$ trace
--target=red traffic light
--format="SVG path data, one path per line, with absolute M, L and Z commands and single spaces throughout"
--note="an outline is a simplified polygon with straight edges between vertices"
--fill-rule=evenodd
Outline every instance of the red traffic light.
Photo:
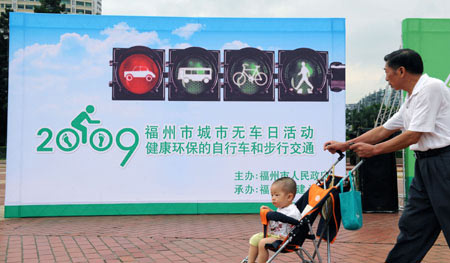
M 164 62 L 164 50 L 153 50 L 149 48 L 141 46 L 137 46 L 126 49 L 120 48 L 113 48 L 113 61 L 111 61 L 113 68 L 113 79 L 112 83 L 113 91 L 113 100 L 164 100 L 164 78 L 163 74 Z

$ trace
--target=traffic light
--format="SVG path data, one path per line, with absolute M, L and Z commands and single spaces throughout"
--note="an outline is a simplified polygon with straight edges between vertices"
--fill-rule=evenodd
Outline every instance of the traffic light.
M 173 49 L 169 50 L 169 81 L 168 85 L 169 89 L 169 100 L 174 101 L 216 101 L 220 100 L 219 83 L 220 55 L 220 51 L 216 50 L 208 50 L 198 47 L 192 47 L 184 49 Z
M 163 74 L 165 61 L 165 54 L 164 50 L 157 50 L 142 46 L 136 46 L 129 48 L 113 48 L 113 60 L 109 62 L 113 69 L 112 80 L 109 85 L 112 87 L 112 100 L 164 100 L 164 78 Z
M 278 79 L 279 101 L 328 101 L 328 80 L 329 76 L 328 71 L 328 52 L 324 51 L 317 51 L 307 48 L 301 48 L 293 50 L 279 50 L 278 57 Z
M 224 50 L 224 101 L 274 101 L 274 83 L 273 74 L 275 65 L 274 64 L 274 51 L 264 51 L 254 48 L 245 48 L 238 50 Z
M 330 65 L 331 77 L 330 86 L 330 90 L 334 92 L 339 92 L 343 90 L 345 90 L 345 65 L 340 62 L 332 62 Z

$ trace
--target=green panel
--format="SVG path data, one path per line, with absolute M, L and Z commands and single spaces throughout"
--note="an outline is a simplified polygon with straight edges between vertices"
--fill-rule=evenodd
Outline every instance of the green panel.
M 26 217 L 44 217 L 67 216 L 96 216 L 119 215 L 156 215 L 179 214 L 211 214 L 258 213 L 261 205 L 272 205 L 269 203 L 147 203 L 145 204 L 82 204 L 60 205 L 34 205 L 12 206 L 5 206 L 5 218 Z
M 422 56 L 424 63 L 424 72 L 431 76 L 446 81 L 450 76 L 450 19 L 422 19 L 412 18 L 403 20 L 402 27 L 402 33 L 403 47 L 415 50 Z M 406 196 L 409 192 L 409 187 L 414 174 L 414 167 L 415 159 L 412 152 L 409 149 L 405 151 L 405 158 Z M 450 87 L 450 83 L 446 83 L 448 87 Z

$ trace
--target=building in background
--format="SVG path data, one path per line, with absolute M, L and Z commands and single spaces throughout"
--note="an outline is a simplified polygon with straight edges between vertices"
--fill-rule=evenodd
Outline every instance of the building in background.
M 67 13 L 76 14 L 90 14 L 101 15 L 102 9 L 101 0 L 61 0 L 61 4 L 65 4 Z M 0 0 L 0 12 L 3 12 L 7 8 L 13 9 L 16 12 L 23 12 L 34 13 L 34 6 L 39 6 L 40 4 L 39 0 Z
M 370 105 L 379 104 L 389 105 L 390 107 L 394 107 L 398 108 L 401 104 L 401 95 L 400 91 L 397 91 L 387 86 L 385 88 L 381 88 L 377 91 L 375 91 L 364 97 L 356 103 L 352 104 L 346 104 L 346 108 L 350 110 L 357 109 L 370 106 Z

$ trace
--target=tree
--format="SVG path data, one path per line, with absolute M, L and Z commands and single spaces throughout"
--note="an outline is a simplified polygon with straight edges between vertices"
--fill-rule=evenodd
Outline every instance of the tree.
M 13 11 L 11 9 L 7 9 L 0 14 L 0 145 L 6 145 L 6 132 L 7 122 L 8 88 L 8 74 L 9 52 L 9 13 Z
M 346 109 L 346 127 L 347 125 L 346 134 L 346 140 L 352 139 L 373 128 L 378 115 L 381 104 L 371 104 L 373 105 L 365 106 L 360 108 L 356 108 L 351 110 Z M 346 156 L 350 157 L 350 163 L 355 165 L 356 161 L 356 155 L 353 151 L 348 151 Z
M 36 6 L 34 9 L 34 12 L 37 13 L 65 13 L 66 9 L 65 4 L 62 4 L 61 6 L 61 1 L 59 0 L 40 0 L 40 6 Z
M 8 81 L 9 47 L 9 13 L 13 11 L 11 9 L 7 9 L 0 14 L 0 145 L 6 145 L 7 118 L 8 98 Z M 41 6 L 34 8 L 35 13 L 64 13 L 66 10 L 65 4 L 61 5 L 61 0 L 40 0 Z
M 347 126 L 349 131 L 356 132 L 362 129 L 368 129 L 373 128 L 381 105 L 379 104 L 373 104 L 368 106 L 362 107 L 358 109 L 348 110 L 346 112 L 346 120 Z

